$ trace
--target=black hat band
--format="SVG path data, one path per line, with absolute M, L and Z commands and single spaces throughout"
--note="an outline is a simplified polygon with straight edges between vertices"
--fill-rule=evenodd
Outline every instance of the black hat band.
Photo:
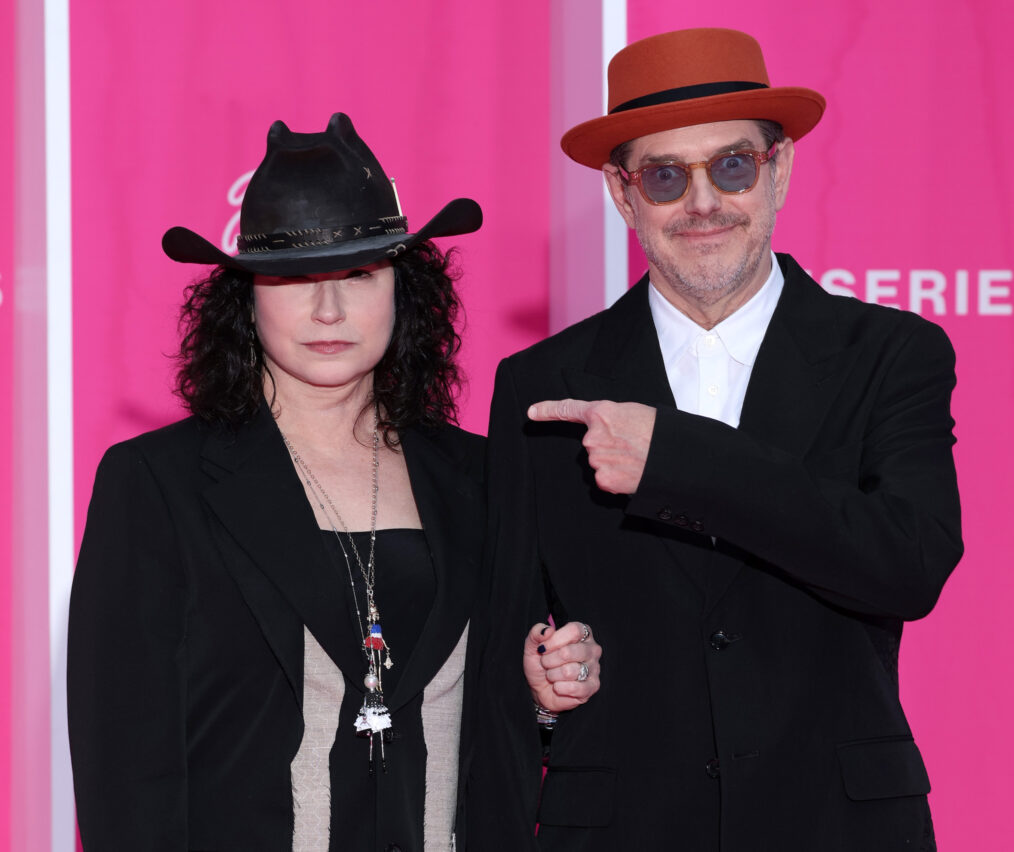
M 407 218 L 403 216 L 382 217 L 376 222 L 344 226 L 333 228 L 311 228 L 273 234 L 260 234 L 240 235 L 237 240 L 237 248 L 244 253 L 262 253 L 286 249 L 314 247 L 387 234 L 402 234 L 407 232 Z
M 770 88 L 762 83 L 743 81 L 726 81 L 688 86 L 675 88 L 653 93 L 629 100 L 611 109 L 610 114 L 668 103 L 745 91 Z

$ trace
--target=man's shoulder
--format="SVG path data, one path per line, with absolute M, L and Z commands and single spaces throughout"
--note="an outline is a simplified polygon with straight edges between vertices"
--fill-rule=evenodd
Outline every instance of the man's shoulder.
M 594 340 L 601 323 L 604 310 L 594 315 L 565 328 L 510 356 L 507 360 L 517 363 L 537 363 L 557 360 L 562 357 L 566 358 L 577 352 L 586 350 Z
M 607 322 L 622 325 L 637 321 L 638 312 L 643 302 L 644 318 L 650 322 L 650 315 L 647 311 L 646 278 L 631 288 L 612 305 L 553 334 L 505 359 L 511 365 L 532 367 L 583 364 Z
M 893 307 L 869 303 L 853 296 L 832 294 L 825 290 L 789 255 L 779 253 L 778 257 L 785 276 L 785 288 L 784 297 L 790 305 L 792 312 L 804 317 L 828 316 L 847 338 L 856 338 L 874 335 L 894 334 L 898 335 L 921 334 L 946 340 L 946 335 L 939 325 L 915 313 Z

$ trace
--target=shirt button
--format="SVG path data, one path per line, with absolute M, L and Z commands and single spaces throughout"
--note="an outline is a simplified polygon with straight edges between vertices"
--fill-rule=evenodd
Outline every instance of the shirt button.
M 719 760 L 716 758 L 712 758 L 707 763 L 705 769 L 707 775 L 713 779 L 718 779 L 720 776 L 720 769 Z
M 710 385 L 707 390 L 709 395 L 715 396 L 719 393 L 719 389 L 717 385 Z
M 716 339 L 715 335 L 707 335 L 705 338 L 706 346 L 713 347 L 716 343 Z

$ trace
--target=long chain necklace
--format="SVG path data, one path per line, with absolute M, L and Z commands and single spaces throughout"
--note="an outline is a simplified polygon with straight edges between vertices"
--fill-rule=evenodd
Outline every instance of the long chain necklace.
M 363 681 L 367 691 L 355 724 L 358 736 L 369 737 L 369 773 L 374 773 L 374 739 L 379 738 L 382 771 L 387 771 L 384 747 L 385 733 L 393 729 L 390 713 L 384 703 L 382 676 L 381 655 L 386 652 L 383 668 L 390 670 L 393 666 L 390 649 L 383 638 L 379 612 L 375 598 L 375 550 L 377 513 L 379 489 L 379 442 L 378 415 L 375 410 L 373 431 L 370 548 L 368 562 L 364 565 L 355 541 L 343 518 L 309 466 L 283 432 L 282 438 L 296 466 L 330 526 L 342 551 L 345 561 L 367 668 Z M 351 548 L 365 586 L 367 617 L 363 618 L 360 608 L 348 552 L 333 519 L 337 519 Z M 324 500 L 330 509 L 329 515 Z

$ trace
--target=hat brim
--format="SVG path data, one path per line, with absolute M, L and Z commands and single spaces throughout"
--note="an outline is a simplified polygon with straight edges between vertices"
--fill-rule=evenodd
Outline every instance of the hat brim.
M 182 227 L 171 228 L 163 235 L 162 248 L 168 257 L 178 262 L 213 265 L 259 274 L 284 276 L 322 273 L 356 268 L 391 259 L 420 243 L 432 238 L 470 233 L 478 230 L 482 223 L 482 210 L 473 199 L 459 198 L 451 201 L 417 232 L 410 234 L 388 234 L 305 248 L 293 248 L 267 252 L 246 252 L 230 255 L 193 231 Z
M 733 120 L 771 120 L 781 124 L 787 137 L 797 140 L 813 129 L 823 114 L 826 103 L 822 95 L 813 90 L 797 87 L 780 87 L 738 92 L 659 104 L 602 116 L 575 126 L 562 137 L 561 146 L 566 154 L 578 163 L 597 169 L 607 163 L 613 149 L 627 141 L 660 132 L 700 124 Z

